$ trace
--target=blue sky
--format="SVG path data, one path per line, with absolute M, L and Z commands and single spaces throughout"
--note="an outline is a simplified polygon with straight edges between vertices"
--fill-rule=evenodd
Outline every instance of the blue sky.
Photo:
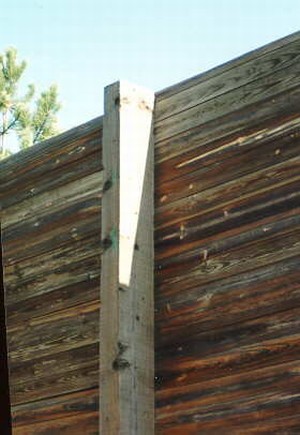
M 59 123 L 62 131 L 89 120 L 103 113 L 103 87 L 119 79 L 125 79 L 156 91 L 204 71 L 267 43 L 299 30 L 300 14 L 300 0 L 122 0 L 9 0 L 1 4 L 0 12 L 1 32 L 1 52 L 10 45 L 18 49 L 20 57 L 27 59 L 28 65 L 24 79 L 25 83 L 34 82 L 40 92 L 52 83 L 58 83 L 60 98 L 63 106 L 59 115 Z

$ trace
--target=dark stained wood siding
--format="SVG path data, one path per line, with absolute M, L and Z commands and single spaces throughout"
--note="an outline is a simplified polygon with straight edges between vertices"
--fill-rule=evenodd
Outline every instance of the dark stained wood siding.
M 0 407 L 1 411 L 0 416 L 0 425 L 3 435 L 11 435 L 12 431 L 11 426 L 11 420 L 10 397 L 9 389 L 8 368 L 8 354 L 7 349 L 6 326 L 6 314 L 4 292 L 4 271 L 2 257 L 2 238 L 0 233 L 0 356 L 1 354 L 0 363 Z M 0 232 L 1 230 L 1 222 L 0 224 Z
M 155 208 L 156 432 L 160 434 L 258 434 L 281 433 L 296 434 L 300 432 L 300 305 L 299 240 L 300 228 L 299 205 L 300 83 L 300 34 L 297 33 L 203 74 L 158 93 L 155 112 Z M 99 433 L 99 392 L 98 388 L 101 231 L 102 162 L 102 118 L 99 118 L 1 162 L 1 195 L 11 398 L 13 415 L 13 433 L 17 435 Z
M 190 434 L 300 433 L 300 260 L 299 169 L 300 127 L 300 34 L 297 33 L 204 74 L 161 92 L 157 96 L 155 120 L 156 160 L 155 278 L 156 318 L 156 432 L 165 435 Z
M 66 434 L 98 432 L 99 418 L 98 410 L 100 273 L 101 198 L 102 194 L 102 117 L 85 124 L 18 154 L 2 162 L 2 215 L 9 359 L 10 385 L 13 419 L 13 433 L 22 435 L 60 433 Z

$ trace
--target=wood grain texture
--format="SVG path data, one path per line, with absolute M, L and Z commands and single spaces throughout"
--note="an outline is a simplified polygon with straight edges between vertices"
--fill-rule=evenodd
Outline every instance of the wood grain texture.
M 300 308 L 299 181 L 299 138 L 300 114 L 299 109 L 300 85 L 297 78 L 300 34 L 298 33 L 162 92 L 157 95 L 155 125 L 155 285 L 156 357 L 156 432 L 160 434 L 228 434 L 275 433 L 296 434 L 299 430 Z
M 4 208 L 43 192 L 48 191 L 84 176 L 102 170 L 101 140 L 102 136 L 102 118 L 96 118 L 96 119 L 41 143 L 30 149 L 20 152 L 8 159 L 5 159 L 1 164 L 2 168 L 0 182 L 3 187 L 2 206 Z M 42 177 L 43 183 L 40 182 Z
M 259 102 L 267 100 L 275 105 L 277 97 L 282 93 L 282 90 L 294 92 L 299 86 L 299 61 L 294 64 L 280 71 L 276 71 L 268 76 L 249 82 L 240 88 L 235 89 L 230 92 L 216 96 L 216 97 L 183 111 L 163 120 L 159 121 L 155 124 L 155 130 L 156 140 L 158 144 L 165 139 L 175 136 L 185 131 L 192 129 L 200 124 L 206 124 L 224 116 L 231 112 L 235 112 L 245 107 L 258 104 Z
M 55 396 L 49 399 L 31 402 L 15 406 L 13 414 L 14 429 L 14 433 L 22 435 L 45 434 L 61 433 L 70 435 L 84 432 L 90 434 L 98 434 L 99 418 L 98 408 L 99 406 L 99 389 L 96 387 L 90 389 L 80 390 L 78 392 Z
M 300 92 L 298 88 L 279 93 L 275 99 L 272 97 L 254 104 L 227 113 L 208 122 L 204 123 L 200 119 L 198 124 L 184 132 L 174 136 L 167 138 L 158 145 L 155 149 L 157 163 L 191 150 L 202 147 L 208 151 L 214 150 L 216 142 L 226 144 L 235 141 L 243 140 L 243 136 L 253 135 L 258 136 L 263 135 L 271 128 L 280 128 L 281 125 L 300 117 L 299 104 Z
M 5 189 L 2 199 L 1 219 L 3 224 L 4 255 L 10 382 L 13 418 L 13 434 L 75 433 L 79 430 L 92 434 L 97 432 L 99 425 L 98 399 L 99 367 L 99 319 L 100 309 L 101 207 L 103 179 L 102 162 L 102 119 L 99 118 L 14 156 L 4 161 L 1 173 Z
M 153 311 L 153 165 L 152 116 L 154 101 L 153 93 L 145 89 L 126 83 L 118 82 L 106 88 L 103 142 L 104 177 L 109 188 L 104 191 L 102 203 L 102 239 L 105 246 L 102 256 L 101 271 L 100 377 L 100 433 L 113 435 L 154 434 L 154 394 L 153 382 L 154 376 Z
M 299 31 L 277 40 L 247 53 L 235 59 L 231 60 L 208 71 L 203 72 L 191 78 L 189 78 L 161 90 L 156 93 L 157 99 L 159 103 L 162 100 L 170 97 L 197 85 L 203 81 L 216 77 L 225 73 L 228 71 L 235 70 L 244 64 L 249 62 L 248 66 L 251 66 L 251 62 L 255 62 L 260 59 L 260 57 L 264 56 L 269 53 L 275 52 L 283 47 L 286 47 L 293 44 L 299 42 L 299 36 L 300 32 Z M 233 75 L 234 71 L 232 71 Z
M 191 79 L 185 84 L 188 86 L 177 85 L 177 90 L 170 95 L 170 92 L 160 92 L 157 97 L 158 104 L 156 116 L 157 121 L 163 120 L 191 107 L 196 104 L 200 104 L 206 102 L 210 99 L 216 99 L 220 94 L 230 93 L 235 89 L 239 88 L 248 83 L 273 75 L 278 71 L 285 70 L 288 66 L 296 64 L 299 60 L 299 53 L 300 45 L 299 38 L 293 41 L 289 40 L 286 44 L 276 47 L 272 46 L 269 51 L 260 50 L 257 55 L 253 54 L 237 62 L 230 62 L 227 69 L 220 67 L 216 70 L 213 76 L 211 72 L 208 74 L 204 74 L 199 78 Z
M 8 357 L 7 344 L 6 317 L 6 311 L 4 281 L 4 271 L 2 243 L 2 227 L 0 221 L 0 356 L 1 354 L 0 363 L 0 407 L 1 411 L 0 416 L 0 425 L 3 435 L 11 435 L 12 431 L 11 418 L 10 395 L 9 380 Z
M 300 100 L 299 61 L 300 36 L 298 32 L 214 69 L 157 93 L 154 113 L 155 165 L 155 233 L 156 415 L 156 433 L 165 435 L 198 434 L 298 434 L 300 415 L 300 274 L 299 270 L 300 200 L 299 196 Z M 112 206 L 106 213 L 102 224 L 103 201 L 115 199 L 114 207 L 118 207 L 118 192 L 110 185 L 117 180 L 116 174 L 103 167 L 103 116 L 42 143 L 1 162 L 1 216 L 3 235 L 10 378 L 14 434 L 99 434 L 99 393 L 108 397 L 105 390 L 99 391 L 99 334 L 116 334 L 110 349 L 103 347 L 110 365 L 121 353 L 128 357 L 127 338 L 118 334 L 116 318 L 107 311 L 99 331 L 101 260 L 109 225 L 118 213 Z M 134 289 L 139 298 L 134 301 L 134 326 L 144 328 L 152 299 L 142 301 L 141 285 L 135 280 Z M 143 270 L 143 249 L 150 241 L 145 236 L 145 227 L 141 226 L 137 234 L 134 267 Z M 124 288 L 106 296 L 112 299 L 119 320 L 129 307 Z M 144 353 L 133 365 L 148 363 L 152 359 L 144 337 L 134 339 Z M 120 390 L 116 381 L 108 396 L 116 399 L 120 391 L 123 395 L 123 411 L 131 407 L 129 396 Z M 119 415 L 114 403 L 108 407 L 114 432 L 118 433 Z M 105 157 L 111 168 L 116 162 L 116 148 L 110 148 Z M 149 219 L 149 200 L 143 197 L 144 223 Z M 150 399 L 141 393 L 135 409 Z M 121 108 L 129 102 L 113 99 L 111 103 Z M 116 141 L 124 126 L 113 130 Z M 147 384 L 151 382 L 153 374 L 149 366 Z M 153 175 L 151 169 L 147 174 L 147 184 Z M 116 266 L 119 258 L 108 257 Z M 122 427 L 132 427 L 133 419 Z M 141 425 L 137 433 L 147 433 Z M 148 340 L 152 331 L 146 330 Z M 137 375 L 146 378 L 141 370 Z
M 12 386 L 14 393 L 15 408 L 18 404 L 27 403 L 27 401 L 41 400 L 43 399 L 47 400 L 51 397 L 61 394 L 65 394 L 69 392 L 83 390 L 94 387 L 98 385 L 98 358 L 99 350 L 97 345 L 91 345 L 61 353 L 52 355 L 47 358 L 42 358 L 30 361 L 31 367 L 27 364 L 22 364 L 22 368 L 16 364 L 11 368 L 14 372 L 14 377 L 12 381 Z
M 241 374 L 234 373 L 230 376 L 196 383 L 192 386 L 181 386 L 176 388 L 176 395 L 169 389 L 158 393 L 158 403 L 162 410 L 160 417 L 160 429 L 157 433 L 171 433 L 172 429 L 177 432 L 195 433 L 205 431 L 204 433 L 215 433 L 219 430 L 226 433 L 265 433 L 266 429 L 273 430 L 288 429 L 298 426 L 297 419 L 293 418 L 293 414 L 298 408 L 299 362 L 291 362 L 261 369 L 248 371 Z M 276 410 L 283 405 L 285 400 L 288 406 L 283 406 L 282 415 L 276 415 Z M 238 411 L 239 419 L 234 418 Z M 196 412 L 197 417 L 192 419 Z

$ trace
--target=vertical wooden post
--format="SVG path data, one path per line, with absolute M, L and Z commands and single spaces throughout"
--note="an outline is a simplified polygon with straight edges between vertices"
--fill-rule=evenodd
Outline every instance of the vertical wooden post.
M 102 257 L 101 280 L 100 360 L 100 434 L 105 435 L 147 435 L 154 434 L 154 393 L 153 389 L 154 369 L 153 328 L 153 157 L 152 118 L 154 103 L 154 94 L 148 90 L 123 82 L 118 82 L 105 88 L 105 109 L 103 135 L 104 188 L 102 203 L 102 242 L 104 251 Z

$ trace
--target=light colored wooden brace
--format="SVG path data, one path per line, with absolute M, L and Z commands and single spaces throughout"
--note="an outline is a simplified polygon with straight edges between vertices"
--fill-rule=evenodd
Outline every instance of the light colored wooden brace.
M 103 127 L 103 146 L 104 188 L 102 203 L 102 244 L 103 248 L 101 274 L 100 358 L 100 434 L 105 435 L 147 435 L 154 434 L 154 393 L 153 389 L 154 371 L 153 326 L 153 207 L 153 153 L 152 120 L 154 104 L 154 93 L 126 82 L 118 82 L 105 88 L 105 111 Z

